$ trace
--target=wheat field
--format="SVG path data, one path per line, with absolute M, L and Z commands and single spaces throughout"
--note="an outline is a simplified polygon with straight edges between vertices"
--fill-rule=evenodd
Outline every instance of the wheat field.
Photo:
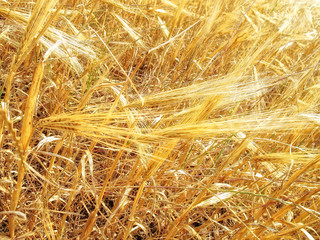
M 31 0 L 0 0 L 0 96 L 0 239 L 132 239 L 136 240 L 151 239 L 320 239 L 320 66 L 320 0 L 314 0 L 233 0 Z

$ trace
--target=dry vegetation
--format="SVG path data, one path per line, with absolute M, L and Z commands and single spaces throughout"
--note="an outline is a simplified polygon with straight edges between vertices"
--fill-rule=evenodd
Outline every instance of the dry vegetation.
M 319 239 L 320 227 L 320 153 L 319 149 L 320 57 L 320 2 L 316 0 L 258 0 L 254 1 L 238 0 L 193 1 L 189 0 L 122 0 L 39 0 L 35 1 L 0 0 L 0 85 L 1 95 L 0 118 L 1 157 L 0 170 L 0 239 L 288 239 Z

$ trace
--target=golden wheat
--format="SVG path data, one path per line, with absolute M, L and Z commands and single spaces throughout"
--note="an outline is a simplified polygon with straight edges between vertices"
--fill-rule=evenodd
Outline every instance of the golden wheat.
M 0 72 L 1 107 L 0 112 L 0 239 L 320 239 L 320 182 L 319 115 L 320 1 L 266 0 L 249 1 L 241 0 L 191 1 L 163 0 L 159 1 L 85 0 L 60 1 L 56 0 L 13 1 L 9 0 L 0 2 Z

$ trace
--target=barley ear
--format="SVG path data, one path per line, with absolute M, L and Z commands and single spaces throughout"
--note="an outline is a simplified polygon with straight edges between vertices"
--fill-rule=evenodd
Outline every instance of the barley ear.
M 18 174 L 17 183 L 11 197 L 10 207 L 10 211 L 15 211 L 17 207 L 22 187 L 25 172 L 25 168 L 24 164 L 26 160 L 27 156 L 27 150 L 30 140 L 32 133 L 33 117 L 35 108 L 40 86 L 43 73 L 43 64 L 41 61 L 37 66 L 35 70 L 30 90 L 29 91 L 29 95 L 26 104 L 24 116 L 22 124 L 21 131 L 20 145 L 22 149 L 23 153 L 18 165 Z M 15 224 L 15 216 L 11 215 L 9 217 L 9 229 L 10 237 L 14 238 Z

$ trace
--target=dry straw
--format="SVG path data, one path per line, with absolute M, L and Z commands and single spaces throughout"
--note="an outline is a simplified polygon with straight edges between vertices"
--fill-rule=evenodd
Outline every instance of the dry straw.
M 247 1 L 243 0 L 189 1 L 163 0 L 159 1 L 81 0 L 66 1 L 50 0 L 19 1 L 7 0 L 0 3 L 0 62 L 1 66 L 0 85 L 1 97 L 0 120 L 0 239 L 320 239 L 320 178 L 319 119 L 320 1 L 267 0 Z

